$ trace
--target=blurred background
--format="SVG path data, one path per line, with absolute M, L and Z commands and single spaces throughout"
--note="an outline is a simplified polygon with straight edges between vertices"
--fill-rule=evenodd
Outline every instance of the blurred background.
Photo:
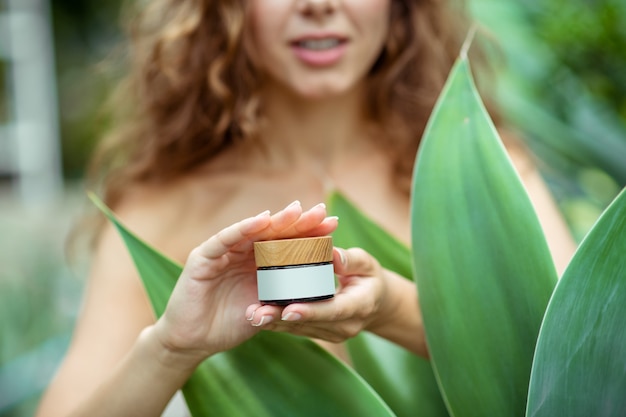
M 120 0 L 0 0 L 0 416 L 30 416 L 67 347 L 84 283 L 84 267 L 68 262 L 64 247 L 70 226 L 87 203 L 81 183 L 87 158 L 108 121 L 99 111 L 113 81 L 100 69 L 120 39 Z M 499 47 L 493 49 L 499 82 L 490 86 L 505 114 L 540 159 L 540 168 L 554 193 L 576 239 L 581 240 L 602 211 L 626 183 L 626 2 L 619 0 L 466 0 L 471 11 L 485 27 L 485 35 L 494 39 Z

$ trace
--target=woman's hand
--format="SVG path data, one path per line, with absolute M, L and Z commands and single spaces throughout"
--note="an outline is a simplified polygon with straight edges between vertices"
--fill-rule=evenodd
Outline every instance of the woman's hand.
M 427 356 L 425 337 L 415 284 L 392 272 L 381 267 L 377 260 L 361 248 L 343 249 L 335 248 L 333 262 L 339 282 L 339 288 L 334 298 L 329 300 L 310 303 L 296 303 L 283 307 L 268 305 L 253 304 L 248 307 L 246 314 L 253 327 L 260 327 L 267 330 L 286 332 L 325 340 L 331 342 L 342 342 L 365 330 L 370 331 L 388 339 L 422 356 Z
M 253 241 L 326 235 L 336 229 L 337 221 L 335 217 L 326 217 L 325 205 L 321 204 L 303 213 L 300 203 L 295 202 L 272 216 L 266 212 L 231 225 L 210 238 L 191 252 L 163 315 L 151 330 L 164 348 L 180 356 L 191 366 L 195 366 L 205 358 L 215 353 L 235 347 L 255 334 L 259 329 L 249 325 L 245 318 L 245 308 L 257 300 L 256 273 L 253 251 Z

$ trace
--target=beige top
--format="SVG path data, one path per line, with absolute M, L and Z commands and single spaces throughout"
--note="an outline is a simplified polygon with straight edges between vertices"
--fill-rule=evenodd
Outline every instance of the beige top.
M 295 265 L 328 262 L 332 262 L 333 256 L 332 250 L 333 246 L 331 235 L 321 237 L 289 239 L 255 242 L 254 247 L 255 260 L 257 267 L 265 267 Z

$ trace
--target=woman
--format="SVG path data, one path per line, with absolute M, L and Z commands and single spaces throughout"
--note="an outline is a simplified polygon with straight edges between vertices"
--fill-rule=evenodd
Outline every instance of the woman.
M 175 260 L 187 262 L 164 314 L 156 323 L 144 290 L 122 241 L 110 225 L 100 224 L 85 300 L 67 356 L 42 401 L 38 415 L 158 415 L 202 359 L 240 344 L 261 329 L 290 332 L 311 337 L 342 359 L 350 361 L 341 342 L 366 329 L 419 355 L 427 356 L 415 284 L 381 268 L 377 261 L 362 249 L 335 249 L 335 270 L 342 284 L 334 300 L 281 307 L 257 305 L 250 243 L 257 240 L 330 234 L 337 226 L 337 218 L 327 216 L 323 203 L 330 190 L 339 190 L 372 219 L 404 243 L 409 244 L 409 185 L 414 157 L 424 126 L 462 41 L 467 26 L 445 2 L 380 0 L 278 0 L 222 1 L 160 0 L 151 2 L 135 22 L 132 34 L 131 71 L 115 105 L 124 118 L 96 155 L 94 180 L 106 202 L 131 229 Z M 508 146 L 546 230 L 558 266 L 564 266 L 572 250 L 572 242 L 550 196 L 530 160 L 519 147 Z

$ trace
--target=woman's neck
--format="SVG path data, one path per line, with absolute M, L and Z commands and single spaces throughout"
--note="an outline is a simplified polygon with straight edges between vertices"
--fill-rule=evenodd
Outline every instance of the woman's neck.
M 271 90 L 267 89 L 263 97 L 263 113 L 264 117 L 259 139 L 266 149 L 269 163 L 275 166 L 313 164 L 328 172 L 346 155 L 354 155 L 372 146 L 368 138 L 368 123 L 364 115 L 364 105 L 365 99 L 364 88 L 356 88 L 343 95 L 313 100 L 300 97 L 283 88 L 273 86 Z

